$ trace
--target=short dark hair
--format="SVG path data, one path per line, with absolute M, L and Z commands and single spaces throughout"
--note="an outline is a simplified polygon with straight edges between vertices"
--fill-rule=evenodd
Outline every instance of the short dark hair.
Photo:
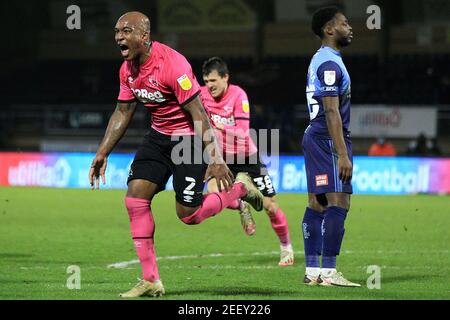
M 338 13 L 342 13 L 340 9 L 337 7 L 332 6 L 334 7 L 326 7 L 319 9 L 313 14 L 312 23 L 312 29 L 314 33 L 322 39 L 324 38 L 324 35 L 323 28 L 327 22 L 331 21 L 335 16 Z
M 209 75 L 212 71 L 217 70 L 218 74 L 222 77 L 229 73 L 227 65 L 224 60 L 219 57 L 211 57 L 203 63 L 202 71 L 205 76 Z

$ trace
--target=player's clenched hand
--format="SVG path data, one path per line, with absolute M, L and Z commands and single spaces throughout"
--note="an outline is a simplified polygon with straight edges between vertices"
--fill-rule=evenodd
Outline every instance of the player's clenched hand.
M 91 189 L 99 189 L 100 180 L 100 176 L 104 185 L 106 183 L 105 174 L 106 169 L 107 165 L 107 157 L 102 155 L 97 154 L 93 160 L 89 173 L 89 180 L 91 187 Z
M 234 178 L 232 173 L 228 167 L 225 163 L 213 163 L 208 166 L 205 176 L 205 181 L 211 178 L 215 178 L 216 180 L 219 191 L 222 191 L 223 188 L 227 191 L 232 187 L 233 181 Z
M 352 164 L 347 154 L 343 155 L 339 155 L 338 159 L 339 177 L 342 181 L 344 183 L 350 182 L 352 177 Z

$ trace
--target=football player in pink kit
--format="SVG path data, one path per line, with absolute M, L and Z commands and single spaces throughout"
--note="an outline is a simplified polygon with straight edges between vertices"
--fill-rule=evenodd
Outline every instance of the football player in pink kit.
M 258 188 L 264 196 L 263 204 L 272 226 L 280 241 L 280 247 L 281 251 L 279 265 L 284 266 L 292 265 L 294 261 L 294 255 L 289 235 L 288 225 L 286 217 L 276 201 L 274 188 L 266 167 L 260 160 L 257 149 L 249 133 L 250 115 L 249 101 L 245 91 L 238 86 L 229 83 L 229 72 L 226 64 L 221 58 L 213 57 L 203 63 L 203 79 L 206 85 L 201 88 L 203 104 L 209 113 L 219 141 L 221 141 L 225 160 L 233 174 L 244 172 L 248 173 Z M 239 210 L 241 215 L 241 222 L 245 232 L 251 236 L 255 231 L 255 223 L 251 215 L 248 204 L 243 201 L 237 200 L 230 204 L 228 208 Z M 214 192 L 218 191 L 216 182 L 211 180 L 208 184 L 208 192 Z
M 111 117 L 104 137 L 93 160 L 89 174 L 90 183 L 93 189 L 98 188 L 100 177 L 105 184 L 105 173 L 108 156 L 125 132 L 135 111 L 137 99 L 143 103 L 151 115 L 151 126 L 136 154 L 129 173 L 128 186 L 125 203 L 129 216 L 133 241 L 142 267 L 143 279 L 128 292 L 121 294 L 124 298 L 144 296 L 159 296 L 165 293 L 158 271 L 153 238 L 155 227 L 150 205 L 155 194 L 164 189 L 169 178 L 173 173 L 173 183 L 176 194 L 176 209 L 178 217 L 186 224 L 197 224 L 221 211 L 239 198 L 247 199 L 258 210 L 262 210 L 263 195 L 253 186 L 250 178 L 245 175 L 237 176 L 234 184 L 232 174 L 223 160 L 214 137 L 207 134 L 211 128 L 209 120 L 199 96 L 200 88 L 186 59 L 176 51 L 160 43 L 150 40 L 150 20 L 140 12 L 129 12 L 120 17 L 115 26 L 115 39 L 125 60 L 120 69 L 120 89 L 117 106 Z M 179 163 L 172 153 L 172 149 L 178 144 L 172 137 L 190 139 L 188 154 L 192 153 L 192 159 Z M 194 156 L 196 152 L 202 153 L 202 145 L 194 142 L 194 135 L 201 135 L 209 157 L 209 167 L 204 161 L 196 162 Z M 221 187 L 218 192 L 203 196 L 204 181 L 213 176 Z

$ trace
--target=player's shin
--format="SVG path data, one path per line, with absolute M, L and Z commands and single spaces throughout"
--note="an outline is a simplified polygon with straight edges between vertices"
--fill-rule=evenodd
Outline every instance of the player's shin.
M 225 208 L 241 197 L 246 195 L 247 191 L 242 183 L 236 183 L 230 188 L 229 192 L 225 191 L 210 193 L 204 196 L 201 206 L 191 215 L 187 217 L 181 219 L 184 223 L 189 224 L 199 224 L 204 220 L 210 217 L 215 215 L 220 212 Z
M 325 215 L 323 225 L 323 249 L 322 272 L 331 272 L 335 270 L 336 266 L 336 256 L 339 255 L 343 237 L 344 231 L 344 224 L 347 214 L 347 210 L 336 206 L 330 206 L 325 211 Z
M 153 238 L 154 234 L 154 222 L 150 207 L 150 202 L 149 200 L 127 197 L 125 199 L 125 203 L 130 219 L 131 232 L 135 248 L 141 264 L 143 276 L 143 279 L 152 282 L 154 282 L 160 279 L 156 261 L 156 256 L 154 248 L 154 242 Z
M 269 216 L 273 230 L 274 230 L 278 237 L 282 246 L 287 246 L 291 244 L 290 240 L 287 220 L 285 215 L 281 208 L 277 208 L 276 212 L 271 212 L 270 211 Z
M 322 224 L 324 220 L 324 214 L 316 211 L 310 208 L 306 208 L 302 224 L 306 265 L 306 276 L 313 278 L 317 278 L 320 274 L 320 257 L 322 250 L 323 239 L 322 234 Z

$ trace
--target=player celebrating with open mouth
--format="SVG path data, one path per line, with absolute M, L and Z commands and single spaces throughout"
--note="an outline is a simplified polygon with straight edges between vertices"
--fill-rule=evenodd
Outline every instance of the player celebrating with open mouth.
M 110 119 L 105 135 L 93 160 L 89 174 L 89 178 L 92 188 L 98 188 L 100 177 L 105 184 L 105 172 L 107 164 L 107 157 L 124 134 L 135 112 L 137 100 L 143 103 L 151 115 L 151 126 L 136 154 L 128 178 L 128 187 L 125 203 L 129 216 L 134 245 L 142 267 L 143 279 L 131 290 L 120 295 L 124 298 L 144 296 L 159 296 L 165 293 L 158 271 L 153 238 L 155 226 L 151 210 L 151 202 L 155 194 L 164 189 L 169 177 L 173 174 L 173 183 L 176 195 L 176 209 L 178 217 L 186 224 L 197 224 L 221 211 L 240 197 L 256 208 L 261 208 L 263 199 L 262 195 L 247 175 L 239 175 L 233 184 L 233 175 L 224 162 L 216 141 L 207 115 L 199 97 L 200 87 L 193 74 L 191 66 L 182 55 L 169 47 L 150 39 L 150 19 L 140 12 L 129 12 L 119 18 L 115 27 L 115 40 L 120 49 L 124 61 L 120 69 L 120 90 L 116 108 Z M 190 139 L 190 150 L 184 150 L 192 157 L 187 161 L 180 162 L 172 158 L 172 151 L 179 142 L 173 141 L 172 136 L 180 136 L 182 142 Z M 218 192 L 203 195 L 204 180 L 214 176 L 219 187 Z M 202 161 L 197 164 L 195 155 L 199 153 L 203 155 L 202 145 L 195 142 L 195 135 L 200 136 L 208 155 L 209 167 Z

